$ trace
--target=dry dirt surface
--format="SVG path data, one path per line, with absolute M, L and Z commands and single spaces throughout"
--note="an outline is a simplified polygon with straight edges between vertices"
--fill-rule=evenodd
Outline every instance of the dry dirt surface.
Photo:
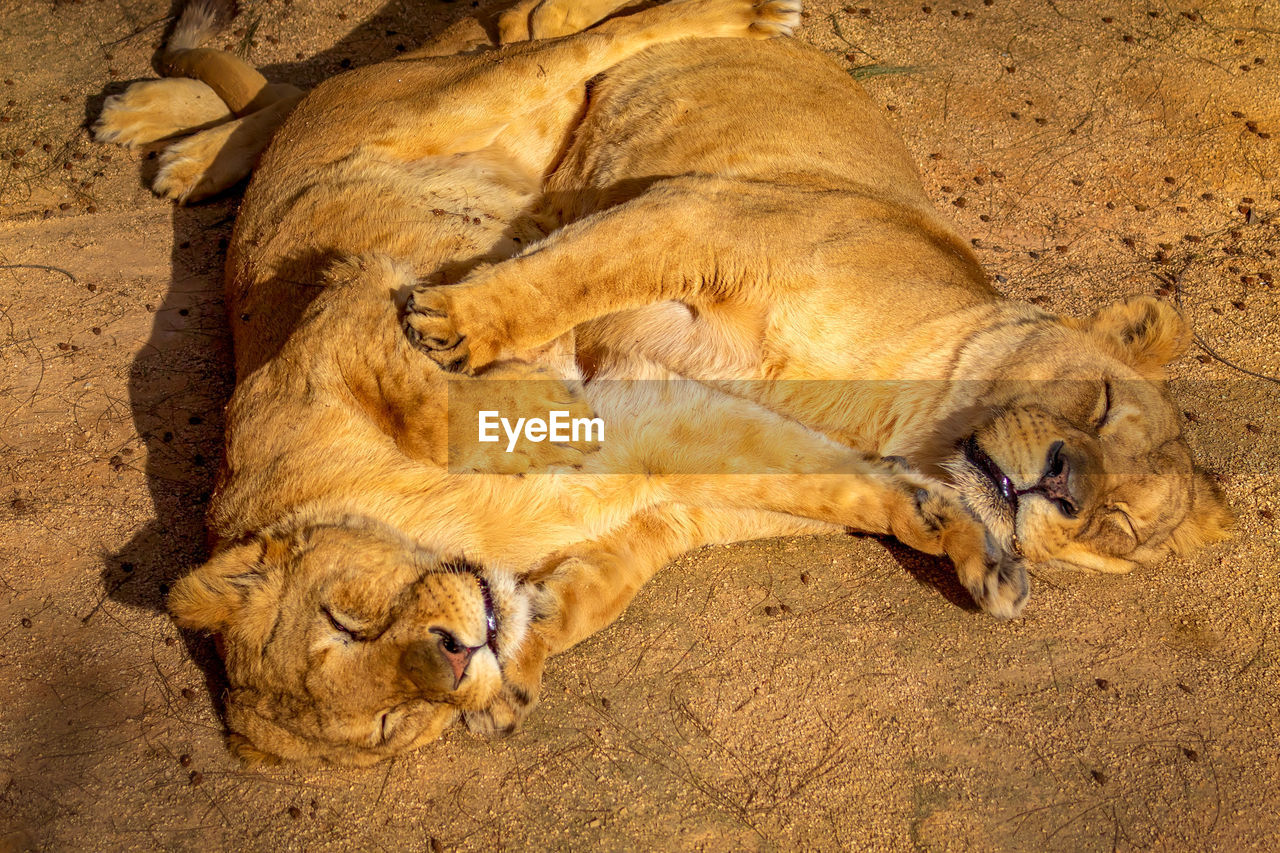
M 1275 850 L 1280 842 L 1280 658 L 1277 553 L 1280 320 L 1280 3 L 1275 0 L 891 0 L 811 3 L 801 35 L 860 75 L 904 136 L 936 201 L 961 224 L 1004 293 L 1074 314 L 1130 293 L 1157 293 L 1182 304 L 1199 343 L 1171 369 L 1194 449 L 1219 475 L 1241 522 L 1234 542 L 1121 577 L 1039 572 L 1025 617 L 1002 625 L 973 610 L 945 567 L 876 540 L 841 537 L 771 541 L 698 551 L 661 573 L 618 624 L 551 663 L 543 703 L 521 735 L 492 744 L 457 730 L 425 750 L 367 770 L 243 771 L 226 753 L 216 706 L 222 687 L 208 640 L 179 633 L 162 609 L 167 585 L 203 557 L 201 518 L 220 450 L 221 411 L 232 383 L 218 277 L 237 197 L 177 210 L 145 189 L 154 159 L 92 143 L 85 128 L 106 95 L 150 74 L 149 62 L 172 12 L 166 0 L 0 1 L 0 849 L 840 849 Z M 476 4 L 261 0 L 250 2 L 219 44 L 239 47 L 274 79 L 306 84 L 421 42 Z

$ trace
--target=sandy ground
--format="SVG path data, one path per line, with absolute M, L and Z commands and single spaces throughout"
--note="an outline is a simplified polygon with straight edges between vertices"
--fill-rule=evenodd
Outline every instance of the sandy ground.
M 933 197 L 958 220 L 1007 294 L 1076 314 L 1128 293 L 1158 293 L 1180 301 L 1201 343 L 1172 370 L 1197 454 L 1219 474 L 1241 521 L 1234 542 L 1122 577 L 1040 572 L 1024 619 L 1000 625 L 972 609 L 944 566 L 873 540 L 844 537 L 760 542 L 690 554 L 657 577 L 620 623 L 552 663 L 542 706 L 520 736 L 490 744 L 456 730 L 435 746 L 368 770 L 243 772 L 226 754 L 214 702 L 221 689 L 207 641 L 180 635 L 162 610 L 167 584 L 202 557 L 201 516 L 216 463 L 230 372 L 218 273 L 237 198 L 179 210 L 150 196 L 148 156 L 93 145 L 84 128 L 106 95 L 144 76 L 170 10 L 166 0 L 0 0 L 0 698 L 0 848 L 513 849 L 1275 849 L 1280 840 L 1280 738 L 1277 429 L 1280 311 L 1271 273 L 1280 274 L 1280 1 L 1098 2 L 1091 0 L 895 0 L 811 3 L 802 36 L 853 67 L 894 67 L 866 82 L 915 153 Z M 258 0 L 221 43 L 243 45 L 274 79 L 303 83 L 385 57 L 473 11 L 468 4 Z

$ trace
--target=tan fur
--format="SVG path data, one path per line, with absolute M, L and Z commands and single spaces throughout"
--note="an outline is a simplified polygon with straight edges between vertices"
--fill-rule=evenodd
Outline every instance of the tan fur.
M 315 759 L 364 764 L 432 740 L 459 712 L 476 731 L 510 731 L 535 702 L 543 661 L 615 619 L 639 587 L 674 555 L 705 543 L 849 527 L 897 536 L 912 547 L 950 556 L 975 598 L 995 615 L 1014 616 L 1027 598 L 1025 569 L 936 482 L 848 447 L 895 453 L 940 474 L 979 393 L 943 383 L 835 385 L 832 376 L 880 379 L 947 377 L 968 363 L 962 344 L 977 336 L 1000 352 L 1015 350 L 1023 333 L 997 324 L 1042 313 L 994 301 L 972 257 L 923 199 L 897 142 L 877 126 L 833 155 L 863 177 L 850 188 L 821 157 L 774 126 L 742 149 L 714 118 L 722 99 L 733 122 L 760 108 L 734 99 L 733 74 L 772 64 L 813 100 L 866 98 L 845 82 L 835 90 L 803 49 L 761 55 L 744 41 L 722 56 L 702 45 L 637 57 L 630 66 L 675 79 L 705 58 L 727 71 L 655 106 L 657 115 L 698 117 L 667 141 L 612 128 L 608 92 L 640 84 L 624 72 L 606 78 L 571 146 L 586 79 L 652 43 L 688 34 L 772 33 L 791 25 L 778 7 L 720 2 L 670 5 L 549 46 L 519 47 L 494 56 L 389 63 L 334 79 L 304 100 L 280 131 L 247 194 L 229 254 L 227 299 L 236 338 L 238 386 L 229 408 L 226 464 L 209 516 L 216 554 L 176 586 L 170 605 L 182 625 L 219 632 L 226 650 L 232 746 L 248 762 Z M 524 444 L 510 457 L 475 443 L 465 428 L 486 405 L 520 414 L 587 405 L 610 424 L 603 448 Z M 540 238 L 545 222 L 573 220 L 635 196 L 641 215 L 611 230 L 590 217 L 545 244 L 553 269 L 485 267 Z M 728 164 L 778 163 L 758 187 L 719 178 L 668 187 L 647 177 L 703 170 L 690 152 L 711 150 L 716 139 Z M 437 336 L 440 307 L 450 323 L 465 322 L 473 379 L 443 373 L 419 351 L 441 342 L 457 355 L 460 341 Z M 422 282 L 456 281 L 470 272 L 477 291 L 497 287 L 498 303 L 454 300 L 464 288 L 416 289 L 410 341 L 396 327 L 401 303 Z M 592 167 L 605 140 L 653 171 Z M 498 626 L 494 643 L 480 644 L 482 585 L 490 587 Z M 749 235 L 708 274 L 697 241 L 719 252 L 726 234 Z M 438 631 L 473 649 L 461 680 Z M 568 148 L 543 209 L 534 210 L 543 177 Z M 894 316 L 905 288 L 923 286 L 909 318 Z M 677 286 L 685 278 L 728 284 L 689 295 Z M 594 379 L 579 396 L 574 353 Z M 575 337 L 549 313 L 586 321 Z M 1114 337 L 1079 331 L 1107 353 Z M 825 103 L 818 112 L 843 135 L 848 132 Z
M 521 258 L 476 272 L 451 287 L 420 286 L 406 323 L 444 365 L 469 371 L 577 328 L 579 359 L 588 369 L 613 377 L 624 357 L 652 362 L 767 406 L 848 446 L 904 458 L 925 472 L 950 479 L 1003 543 L 1034 561 L 1116 572 L 1225 535 L 1232 519 L 1212 481 L 1195 469 L 1163 378 L 1163 365 L 1184 352 L 1191 335 L 1173 307 L 1148 297 L 1112 305 L 1085 319 L 1064 318 L 998 297 L 964 241 L 929 203 L 904 149 L 869 99 L 838 65 L 804 45 L 783 41 L 729 48 L 710 41 L 660 46 L 610 71 L 593 87 L 591 107 L 546 192 L 551 215 L 567 225 Z M 1017 513 L 964 448 L 967 440 L 988 455 L 1018 495 Z
M 495 54 L 429 59 L 426 52 L 330 80 L 302 101 L 276 134 L 246 195 L 228 254 L 227 301 L 235 339 L 238 386 L 227 410 L 227 454 L 208 518 L 215 555 L 175 585 L 170 606 L 181 624 L 220 635 L 231 688 L 227 708 L 233 748 L 247 761 L 316 760 L 364 764 L 431 740 L 461 712 L 477 731 L 511 731 L 535 702 L 543 660 L 615 619 L 637 589 L 674 555 L 705 543 L 848 527 L 895 536 L 925 552 L 950 555 L 967 577 L 991 580 L 985 604 L 999 615 L 1011 615 L 1025 597 L 1025 574 L 941 486 L 897 466 L 850 450 L 754 404 L 691 383 L 598 384 L 582 395 L 570 334 L 536 345 L 470 379 L 444 372 L 402 333 L 402 302 L 421 281 L 446 281 L 510 255 L 545 235 L 532 206 L 582 111 L 587 79 L 650 45 L 693 35 L 765 37 L 789 31 L 799 17 L 796 5 L 735 0 L 684 0 L 550 44 L 513 46 Z M 595 411 L 610 425 L 604 446 L 521 442 L 512 455 L 477 442 L 476 412 L 488 406 L 510 415 Z M 492 602 L 495 632 L 485 636 L 485 588 Z M 654 364 L 652 378 L 671 377 Z

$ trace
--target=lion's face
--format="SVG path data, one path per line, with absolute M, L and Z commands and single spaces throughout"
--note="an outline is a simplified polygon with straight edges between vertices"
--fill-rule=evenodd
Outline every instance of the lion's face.
M 528 627 L 529 599 L 510 577 L 493 577 L 466 563 L 447 561 L 370 522 L 346 521 L 263 535 L 223 551 L 177 584 L 169 603 L 181 626 L 218 632 L 230 687 L 227 712 L 234 750 L 248 762 L 321 761 L 362 766 L 417 747 L 437 737 L 460 711 L 484 708 L 501 688 L 501 662 L 516 650 Z
M 945 465 L 969 506 L 1006 545 L 1035 563 L 1058 563 L 1097 571 L 1124 572 L 1174 551 L 1185 552 L 1199 544 L 1222 538 L 1233 522 L 1217 487 L 1206 474 L 1196 468 L 1162 374 L 1163 364 L 1185 348 L 1186 328 L 1174 310 L 1155 300 L 1141 299 L 1110 306 L 1092 317 L 1038 333 L 1014 355 L 1009 377 L 993 383 L 986 393 L 986 407 Z

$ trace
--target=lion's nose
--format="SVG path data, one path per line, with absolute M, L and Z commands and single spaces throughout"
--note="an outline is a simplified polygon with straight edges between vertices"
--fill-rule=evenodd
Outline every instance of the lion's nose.
M 433 629 L 432 633 L 439 637 L 438 645 L 440 652 L 448 662 L 454 675 L 454 690 L 459 685 L 475 652 L 484 647 L 484 644 L 469 646 L 460 642 L 450 633 L 441 629 Z
M 1079 509 L 1077 502 L 1070 490 L 1071 465 L 1064 451 L 1064 441 L 1058 440 L 1051 445 L 1047 454 L 1045 471 L 1039 482 L 1029 488 L 1017 491 L 1017 495 L 1032 494 L 1040 494 L 1052 502 L 1067 516 L 1073 518 L 1077 516 Z
M 406 672 L 419 687 L 427 691 L 452 691 L 458 689 L 467 672 L 468 667 L 475 653 L 485 645 L 469 646 L 459 641 L 454 635 L 442 629 L 432 629 L 435 639 L 412 643 L 405 651 L 403 661 Z

